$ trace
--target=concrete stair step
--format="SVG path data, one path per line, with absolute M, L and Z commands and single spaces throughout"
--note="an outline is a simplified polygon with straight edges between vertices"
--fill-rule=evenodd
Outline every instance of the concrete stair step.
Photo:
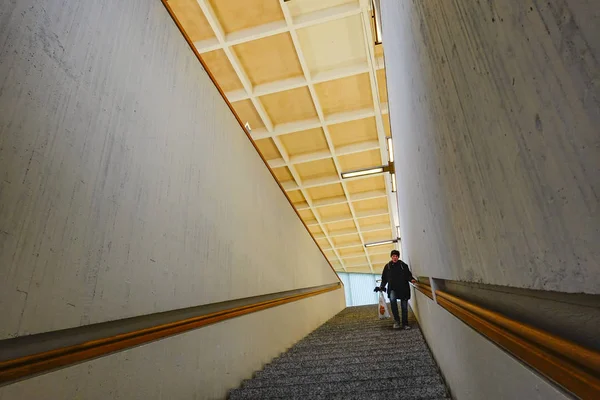
M 388 378 L 368 380 L 359 380 L 313 384 L 283 385 L 255 388 L 243 388 L 230 391 L 229 399 L 234 400 L 280 398 L 289 399 L 314 399 L 318 398 L 327 399 L 337 398 L 341 399 L 356 398 L 354 399 L 369 398 L 370 392 L 388 392 L 384 399 L 388 400 L 393 393 L 398 393 L 402 399 L 421 399 L 442 398 L 446 397 L 446 389 L 438 376 L 421 376 L 413 377 L 409 380 L 404 378 Z M 364 393 L 365 397 L 356 397 Z
M 414 378 L 418 378 L 426 376 L 431 377 L 432 381 L 436 380 L 441 383 L 438 374 L 437 368 L 433 366 L 425 367 L 413 367 L 408 364 L 405 366 L 396 366 L 395 368 L 379 369 L 372 369 L 373 365 L 363 364 L 363 370 L 345 371 L 333 372 L 335 371 L 327 371 L 321 374 L 317 374 L 290 376 L 270 376 L 257 377 L 246 381 L 242 383 L 242 388 L 253 388 L 277 386 L 312 384 L 316 384 L 362 380 L 360 381 L 381 379 L 402 378 L 409 381 Z

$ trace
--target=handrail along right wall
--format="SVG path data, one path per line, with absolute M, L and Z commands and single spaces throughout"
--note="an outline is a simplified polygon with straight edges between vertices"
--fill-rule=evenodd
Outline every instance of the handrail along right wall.
M 429 284 L 422 282 L 417 282 L 412 285 L 420 292 L 432 300 L 476 331 L 544 376 L 570 392 L 583 399 L 600 399 L 600 353 L 594 350 L 586 348 L 566 339 L 507 317 L 439 289 L 434 292 Z

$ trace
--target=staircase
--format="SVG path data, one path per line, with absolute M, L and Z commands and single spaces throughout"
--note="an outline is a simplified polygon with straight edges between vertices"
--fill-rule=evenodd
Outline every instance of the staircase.
M 230 391 L 228 400 L 265 399 L 378 399 L 450 399 L 435 362 L 411 313 L 409 317 L 412 330 L 392 330 L 392 320 L 378 320 L 376 305 L 347 308 L 256 373 L 253 379 L 244 381 L 240 388 Z

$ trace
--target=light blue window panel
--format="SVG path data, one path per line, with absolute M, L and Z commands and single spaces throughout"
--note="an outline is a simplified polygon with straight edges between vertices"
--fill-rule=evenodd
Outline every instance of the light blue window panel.
M 373 290 L 377 284 L 375 281 L 381 277 L 378 275 L 351 273 L 341 273 L 337 273 L 344 284 L 346 303 L 347 307 L 354 306 L 377 304 L 378 302 L 378 295 Z

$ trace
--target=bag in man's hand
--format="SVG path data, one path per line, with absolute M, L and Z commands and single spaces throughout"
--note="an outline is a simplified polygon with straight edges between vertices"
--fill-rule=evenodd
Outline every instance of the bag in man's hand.
M 390 318 L 390 314 L 382 291 L 379 292 L 379 296 L 378 313 L 379 319 L 386 319 Z

